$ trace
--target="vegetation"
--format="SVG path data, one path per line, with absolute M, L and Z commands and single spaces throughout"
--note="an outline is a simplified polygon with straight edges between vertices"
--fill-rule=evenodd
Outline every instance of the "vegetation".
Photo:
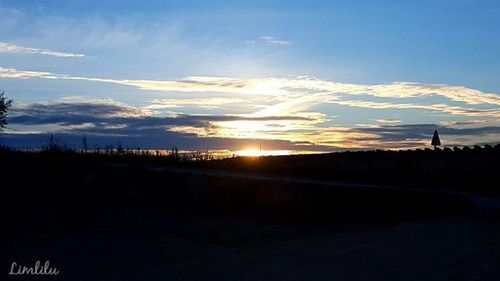
M 332 180 L 359 183 L 370 183 L 406 187 L 455 190 L 478 192 L 498 192 L 497 188 L 492 183 L 497 181 L 496 177 L 500 172 L 500 144 L 493 146 L 489 145 L 458 148 L 460 147 L 431 150 L 384 151 L 380 150 L 372 151 L 344 152 L 310 155 L 274 156 L 262 157 L 253 159 L 242 157 L 196 163 L 191 165 L 211 169 L 244 172 L 274 176 L 301 177 L 327 181 Z
M 29 152 L 6 150 L 0 150 L 1 161 L 0 168 L 4 173 L 0 195 L 5 201 L 10 214 L 16 214 L 11 223 L 17 227 L 22 227 L 15 222 L 29 220 L 32 210 L 41 210 L 76 213 L 78 218 L 94 217 L 113 209 L 129 214 L 149 210 L 196 216 L 211 214 L 226 216 L 235 216 L 288 219 L 305 218 L 309 219 L 330 218 L 346 219 L 355 216 L 361 218 L 382 213 L 386 216 L 425 216 L 442 212 L 465 204 L 460 198 L 411 191 L 375 190 L 364 190 L 344 188 L 337 189 L 319 184 L 248 178 L 229 177 L 215 173 L 184 173 L 181 169 L 198 171 L 208 164 L 253 162 L 258 165 L 270 161 L 278 160 L 290 163 L 302 159 L 295 157 L 264 158 L 258 159 L 238 158 L 219 161 L 178 161 L 173 155 L 159 156 L 148 154 L 121 154 L 117 151 L 109 154 L 83 153 L 60 149 L 53 149 L 40 152 Z M 352 157 L 362 153 L 339 153 L 336 157 Z M 311 158 L 332 157 L 332 154 L 309 156 Z M 161 168 L 170 166 L 181 170 L 181 172 Z M 78 221 L 65 221 L 63 225 Z M 233 171 L 239 167 L 233 166 Z
M 104 212 L 110 208 L 141 211 L 150 209 L 187 214 L 206 214 L 213 213 L 226 216 L 235 215 L 290 218 L 350 218 L 356 214 L 363 218 L 382 212 L 386 216 L 419 216 L 439 213 L 467 205 L 466 199 L 441 193 L 440 190 L 499 195 L 499 189 L 493 184 L 500 171 L 500 144 L 458 148 L 429 150 L 344 152 L 310 155 L 254 157 L 238 157 L 215 160 L 208 154 L 180 154 L 176 146 L 168 153 L 147 150 L 126 148 L 120 144 L 88 149 L 87 139 L 82 139 L 83 147 L 78 151 L 67 147 L 53 135 L 41 151 L 23 151 L 0 147 L 0 169 L 3 173 L 0 197 L 5 199 L 10 214 L 19 213 L 18 221 L 28 219 L 31 211 L 50 207 L 63 212 L 72 210 L 78 214 Z M 376 190 L 326 186 L 322 182 L 354 183 L 362 183 L 394 188 Z M 282 179 L 308 179 L 308 182 L 282 180 Z M 433 192 L 415 191 L 425 189 Z
M 375 151 L 341 152 L 324 154 L 256 157 L 234 157 L 223 159 L 216 159 L 208 153 L 180 153 L 176 147 L 168 151 L 133 149 L 127 148 L 119 144 L 88 150 L 85 137 L 83 150 L 78 151 L 67 147 L 57 137 L 51 136 L 41 152 L 31 151 L 17 151 L 3 148 L 2 159 L 13 162 L 31 162 L 37 158 L 41 169 L 54 164 L 54 159 L 69 159 L 76 164 L 81 163 L 93 164 L 104 163 L 107 168 L 115 166 L 132 166 L 139 170 L 154 167 L 160 169 L 173 166 L 196 171 L 214 171 L 255 175 L 282 178 L 305 178 L 311 180 L 385 185 L 406 188 L 422 188 L 436 190 L 451 190 L 473 192 L 499 192 L 491 183 L 496 181 L 496 176 L 500 171 L 500 144 L 493 146 L 489 145 L 472 147 L 398 151 Z
M 7 113 L 11 106 L 13 100 L 6 98 L 3 91 L 0 95 L 0 131 L 7 125 L 6 116 L 7 118 Z
M 146 260 L 145 273 L 149 268 L 150 255 L 154 254 L 163 264 L 178 264 L 180 255 L 198 260 L 200 247 L 207 244 L 209 249 L 203 257 L 210 257 L 221 248 L 233 251 L 244 244 L 244 252 L 253 252 L 255 245 L 268 249 L 270 238 L 284 241 L 283 235 L 292 231 L 299 237 L 306 237 L 308 250 L 311 241 L 323 240 L 325 230 L 338 231 L 342 237 L 341 229 L 353 227 L 360 230 L 370 227 L 377 230 L 370 237 L 381 237 L 383 244 L 394 244 L 383 233 L 391 232 L 385 227 L 416 219 L 420 221 L 464 213 L 469 209 L 468 197 L 436 192 L 423 192 L 403 188 L 409 185 L 430 188 L 427 184 L 439 179 L 446 182 L 459 178 L 475 184 L 445 187 L 466 189 L 470 192 L 495 192 L 500 146 L 394 152 L 388 151 L 352 152 L 311 155 L 250 158 L 240 157 L 222 160 L 184 159 L 174 153 L 164 154 L 134 149 L 120 148 L 119 144 L 102 149 L 77 151 L 66 148 L 56 137 L 51 137 L 44 151 L 18 151 L 0 147 L 0 169 L 2 177 L 0 196 L 3 210 L 0 214 L 0 238 L 8 248 L 0 253 L 0 259 L 8 261 L 17 260 L 20 247 L 25 250 L 22 254 L 27 257 L 48 257 L 63 269 L 65 275 L 81 279 L 81 260 L 87 260 L 86 267 L 95 266 L 82 272 L 93 275 L 87 280 L 95 279 L 103 269 L 112 270 L 135 267 L 138 260 Z M 312 182 L 296 182 L 279 180 L 288 177 L 384 183 L 393 178 L 400 180 L 388 183 L 404 187 L 400 189 L 380 189 L 336 188 Z M 451 233 L 462 231 L 462 227 L 443 228 L 432 224 L 430 232 L 440 231 L 447 240 Z M 408 228 L 395 229 L 405 240 L 401 249 L 406 250 L 407 240 L 420 235 L 406 232 Z M 496 231 L 484 236 L 484 241 L 495 240 Z M 238 174 L 258 173 L 258 177 L 234 177 Z M 179 254 L 166 263 L 165 256 L 171 253 Z M 317 229 L 317 234 L 308 236 L 312 229 Z M 262 180 L 262 175 L 268 175 L 271 180 Z M 122 263 L 124 256 L 133 262 Z M 186 249 L 192 249 L 191 254 L 184 255 Z M 245 224 L 245 230 L 234 231 Z M 110 262 L 102 263 L 103 258 L 108 258 Z M 469 236 L 465 235 L 464 241 L 469 242 Z M 358 240 L 358 234 L 349 239 Z M 115 271 L 104 277 L 114 276 Z M 453 250 L 449 255 L 455 259 Z M 253 246 L 246 248 L 252 240 Z

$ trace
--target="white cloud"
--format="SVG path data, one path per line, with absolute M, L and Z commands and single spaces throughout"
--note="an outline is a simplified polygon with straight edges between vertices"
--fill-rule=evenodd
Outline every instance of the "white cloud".
M 374 121 L 381 124 L 385 124 L 389 125 L 394 124 L 398 124 L 402 123 L 402 121 L 397 119 L 377 119 Z
M 232 98 L 212 97 L 214 98 L 194 98 L 172 99 L 154 99 L 150 104 L 144 108 L 152 109 L 173 108 L 185 106 L 195 106 L 205 108 L 215 108 L 222 105 L 233 104 L 241 103 L 246 101 L 244 99 Z
M 456 86 L 402 82 L 374 85 L 342 83 L 305 77 L 285 78 L 256 78 L 250 79 L 223 77 L 190 77 L 180 80 L 149 80 L 113 79 L 72 76 L 48 72 L 28 71 L 0 67 L 0 78 L 33 78 L 79 80 L 118 84 L 135 87 L 144 90 L 151 90 L 169 92 L 196 92 L 241 94 L 252 98 L 257 97 L 273 97 L 274 103 L 262 105 L 262 109 L 253 114 L 258 115 L 286 115 L 306 110 L 312 106 L 328 103 L 356 107 L 378 109 L 416 109 L 436 111 L 455 115 L 493 117 L 500 117 L 500 95 L 460 86 Z M 440 96 L 455 102 L 463 103 L 469 106 L 461 106 L 443 103 L 426 104 L 411 102 L 394 102 L 408 98 L 423 97 L 427 96 Z M 367 100 L 365 96 L 378 98 L 393 99 L 389 102 L 383 102 Z M 364 99 L 350 99 L 350 97 L 362 97 Z M 487 105 L 488 107 L 475 107 L 478 105 Z
M 51 50 L 35 48 L 27 47 L 20 46 L 4 42 L 0 42 L 0 53 L 14 53 L 25 54 L 42 55 L 56 57 L 61 58 L 65 58 L 84 57 L 84 54 L 75 53 L 63 52 Z
M 291 45 L 291 42 L 284 40 L 278 39 L 272 36 L 261 36 L 259 39 L 270 45 L 276 45 L 280 46 L 287 45 Z
M 500 109 L 497 108 L 493 109 L 484 109 L 466 108 L 458 106 L 454 106 L 445 104 L 418 104 L 402 103 L 380 102 L 367 101 L 353 100 L 333 100 L 327 102 L 329 103 L 349 106 L 356 107 L 378 109 L 416 109 L 429 110 L 447 113 L 454 115 L 458 115 L 476 117 L 482 116 L 487 117 L 500 117 Z
M 483 126 L 499 126 L 500 124 L 500 119 L 474 119 L 472 120 L 461 121 L 449 120 L 444 120 L 439 122 L 440 125 L 445 127 L 456 128 L 465 128 Z
M 11 68 L 6 68 L 0 67 L 0 78 L 21 78 L 19 79 L 36 78 L 56 79 L 64 77 L 62 76 L 64 75 L 57 75 L 49 72 L 31 71 L 24 71 Z

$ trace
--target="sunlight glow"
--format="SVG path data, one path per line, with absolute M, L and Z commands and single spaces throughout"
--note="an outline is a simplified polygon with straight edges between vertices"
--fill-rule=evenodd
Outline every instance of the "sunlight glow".
M 235 151 L 236 156 L 249 156 L 253 157 L 268 156 L 287 155 L 291 154 L 291 151 L 287 150 L 263 150 L 248 148 L 250 149 L 246 149 Z

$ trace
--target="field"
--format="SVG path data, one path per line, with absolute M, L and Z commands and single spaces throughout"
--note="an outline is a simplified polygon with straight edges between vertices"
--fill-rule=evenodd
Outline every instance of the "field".
M 494 280 L 500 273 L 500 214 L 496 205 L 498 193 L 492 183 L 498 173 L 498 149 L 491 147 L 456 151 L 364 152 L 285 157 L 237 158 L 213 161 L 179 161 L 175 159 L 115 154 L 111 155 L 84 154 L 68 151 L 25 152 L 2 150 L 1 221 L 2 251 L 0 255 L 3 272 L 8 272 L 11 262 L 32 263 L 34 259 L 47 260 L 61 271 L 60 280 L 336 280 Z

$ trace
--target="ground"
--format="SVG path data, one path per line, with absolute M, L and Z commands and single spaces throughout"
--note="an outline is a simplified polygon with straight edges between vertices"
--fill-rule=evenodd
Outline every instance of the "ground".
M 31 262 L 35 259 L 49 259 L 53 265 L 61 270 L 58 280 L 498 280 L 500 273 L 500 219 L 495 213 L 486 214 L 471 210 L 464 213 L 439 218 L 396 223 L 368 223 L 338 224 L 334 222 L 296 223 L 260 222 L 211 217 L 179 218 L 175 213 L 151 214 L 137 214 L 129 217 L 117 216 L 103 216 L 89 224 L 85 229 L 60 229 L 43 233 L 26 233 L 2 246 L 3 259 L 8 255 L 12 261 Z M 47 222 L 58 220 L 58 215 L 54 214 Z
M 392 280 L 498 280 L 500 276 L 500 202 L 494 188 L 475 191 L 474 186 L 459 191 L 418 185 L 409 186 L 385 185 L 378 182 L 331 181 L 327 178 L 301 178 L 276 174 L 228 170 L 215 167 L 180 166 L 174 162 L 158 163 L 142 159 L 131 161 L 127 158 L 58 153 L 41 154 L 6 152 L 0 166 L 2 172 L 0 230 L 0 280 L 25 280 L 24 276 L 8 276 L 11 264 L 33 265 L 37 260 L 48 261 L 62 272 L 57 276 L 27 278 L 49 280 Z

